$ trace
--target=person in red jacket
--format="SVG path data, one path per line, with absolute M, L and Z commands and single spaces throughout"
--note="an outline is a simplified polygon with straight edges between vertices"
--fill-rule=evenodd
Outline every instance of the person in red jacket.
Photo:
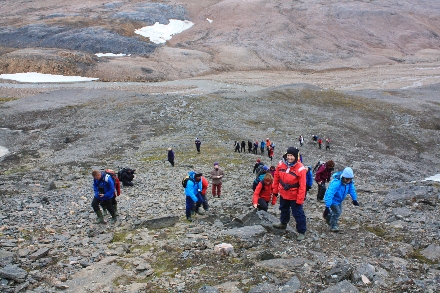
M 334 169 L 335 164 L 334 161 L 330 160 L 320 166 L 317 171 L 315 177 L 315 181 L 316 181 L 318 185 L 318 189 L 317 200 L 323 202 L 326 189 L 325 183 L 330 181 L 332 173 Z
M 279 208 L 281 212 L 279 224 L 274 224 L 273 227 L 279 229 L 286 229 L 290 219 L 290 210 L 296 222 L 296 229 L 299 234 L 296 240 L 301 241 L 305 239 L 306 227 L 306 217 L 302 206 L 304 202 L 306 194 L 306 179 L 307 169 L 299 160 L 299 150 L 294 147 L 289 147 L 283 158 L 278 164 L 276 168 L 273 185 L 272 186 L 274 195 L 280 195 L 280 204 Z
M 202 174 L 201 178 L 202 184 L 202 189 L 200 193 L 203 200 L 203 202 L 198 201 L 195 206 L 195 212 L 202 215 L 205 213 L 201 210 L 200 211 L 200 206 L 203 206 L 204 211 L 206 212 L 209 210 L 209 206 L 208 201 L 206 196 L 206 192 L 209 185 L 209 182 L 207 178 L 205 178 Z
M 269 201 L 274 206 L 277 200 L 277 197 L 272 194 L 272 188 L 273 178 L 271 174 L 270 173 L 266 173 L 266 174 L 262 181 L 259 182 L 255 190 L 253 197 L 253 206 L 259 210 L 263 210 L 267 212 Z

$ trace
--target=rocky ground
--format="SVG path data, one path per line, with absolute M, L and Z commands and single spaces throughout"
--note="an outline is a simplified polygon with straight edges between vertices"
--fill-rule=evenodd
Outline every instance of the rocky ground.
M 270 88 L 217 83 L 213 81 L 194 82 L 185 89 L 175 84 L 162 94 L 153 93 L 155 86 L 117 84 L 113 87 L 99 88 L 100 84 L 41 86 L 31 89 L 42 93 L 30 94 L 29 89 L 13 88 L 18 92 L 25 91 L 24 97 L 2 99 L 1 144 L 12 152 L 1 159 L 0 234 L 1 282 L 2 292 L 92 292 L 343 292 L 437 292 L 439 279 L 439 184 L 422 180 L 439 172 L 438 103 L 436 99 L 437 86 L 409 90 L 342 92 L 308 85 L 290 85 Z M 282 233 L 270 227 L 279 220 L 277 206 L 269 208 L 269 213 L 255 212 L 251 205 L 252 166 L 258 157 L 268 164 L 275 164 L 289 145 L 299 146 L 296 139 L 301 134 L 307 139 L 300 149 L 306 165 L 313 165 L 319 160 L 334 159 L 337 171 L 348 165 L 354 168 L 361 207 L 357 208 L 345 201 L 340 234 L 331 233 L 321 217 L 324 205 L 315 201 L 316 185 L 312 189 L 304 206 L 308 221 L 307 238 L 302 242 L 296 241 L 294 227 Z M 90 206 L 92 195 L 92 168 L 136 168 L 135 187 L 124 187 L 119 198 L 119 220 L 116 224 L 94 225 L 95 215 Z M 209 197 L 210 211 L 191 223 L 186 222 L 184 215 L 184 197 L 180 181 L 189 170 L 197 168 L 209 173 L 214 161 L 219 161 L 226 174 L 222 198 Z M 275 158 L 272 163 L 263 155 L 233 152 L 234 140 L 262 139 L 269 137 L 276 143 Z M 313 134 L 333 138 L 332 151 L 320 150 L 310 139 Z M 222 243 L 232 244 L 235 252 L 228 256 L 215 254 L 214 246 Z M 168 146 L 176 150 L 176 167 L 171 167 L 165 160 Z M 198 156 L 193 143 L 196 136 L 202 140 L 202 152 Z

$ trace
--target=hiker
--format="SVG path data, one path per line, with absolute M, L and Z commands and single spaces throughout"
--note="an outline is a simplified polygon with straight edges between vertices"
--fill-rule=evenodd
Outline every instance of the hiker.
M 266 138 L 266 148 L 268 152 L 269 150 L 270 145 L 271 147 L 271 142 L 269 138 Z
M 253 201 L 253 206 L 259 210 L 263 210 L 267 212 L 269 202 L 271 202 L 272 206 L 276 204 L 277 198 L 277 197 L 272 194 L 272 188 L 273 178 L 271 174 L 270 173 L 266 173 L 262 181 L 259 182 L 256 188 L 254 193 L 252 203 Z
M 260 146 L 261 154 L 264 154 L 265 146 L 266 144 L 264 140 L 263 139 L 260 143 Z
M 313 135 L 312 138 L 313 142 L 316 143 L 317 143 L 318 139 L 318 136 L 317 135 Z
M 318 142 L 318 146 L 320 150 L 322 147 L 322 142 L 323 142 L 321 138 L 319 138 L 317 142 Z
M 253 153 L 257 155 L 258 149 L 258 141 L 255 141 L 253 145 Z
M 300 146 L 303 146 L 304 140 L 303 136 L 301 134 L 299 138 L 298 139 L 298 140 L 300 144 Z
M 187 181 L 186 186 L 184 191 L 186 199 L 186 217 L 188 221 L 192 222 L 192 215 L 194 214 L 196 205 L 199 201 L 202 201 L 201 195 L 202 187 L 202 182 L 201 178 L 203 174 L 198 171 L 190 171 L 188 174 L 189 178 Z
M 213 197 L 218 197 L 219 199 L 221 195 L 222 179 L 224 175 L 224 174 L 223 170 L 219 168 L 219 163 L 217 162 L 214 163 L 214 168 L 211 172 L 211 177 L 212 183 L 211 181 L 212 187 L 212 193 Z
M 256 177 L 253 182 L 252 190 L 255 191 L 256 188 L 260 181 L 261 182 L 264 178 L 266 174 L 267 174 L 269 169 L 268 166 L 263 165 L 263 166 L 258 168 L 257 171 Z
M 247 143 L 243 140 L 242 139 L 241 146 L 241 152 L 245 152 L 246 144 Z
M 135 170 L 128 168 L 124 168 L 121 173 L 121 179 L 120 179 L 124 187 L 125 186 L 132 186 L 134 185 L 132 181 L 133 180 L 135 176 L 134 174 Z
M 209 206 L 208 201 L 206 195 L 209 184 L 209 183 L 208 179 L 204 176 L 201 177 L 202 185 L 201 196 L 203 200 L 202 205 L 203 205 L 203 209 L 207 212 L 209 210 Z
M 94 179 L 93 183 L 94 193 L 94 197 L 91 205 L 93 209 L 97 216 L 97 220 L 95 224 L 105 223 L 101 209 L 99 207 L 100 205 L 105 206 L 109 213 L 111 214 L 112 218 L 109 222 L 114 223 L 118 220 L 112 204 L 112 199 L 115 194 L 115 185 L 113 180 L 110 175 L 105 173 L 98 170 L 93 170 L 92 175 Z
M 114 170 L 110 169 L 106 169 L 105 172 L 105 173 L 110 175 L 114 182 L 115 190 L 114 195 L 112 199 L 112 205 L 115 212 L 116 216 L 118 216 L 117 208 L 117 204 L 116 197 L 121 195 L 121 184 L 119 179 L 117 175 Z M 103 211 L 103 215 L 105 216 L 108 214 L 107 211 L 105 204 L 103 206 L 103 202 L 100 202 L 100 205 Z
M 276 197 L 279 193 L 280 199 L 280 204 L 279 208 L 281 212 L 280 219 L 280 223 L 272 225 L 275 229 L 286 229 L 290 219 L 290 210 L 296 222 L 296 229 L 298 233 L 297 241 L 301 241 L 305 239 L 306 227 L 306 217 L 302 206 L 304 202 L 306 193 L 306 174 L 307 170 L 301 162 L 299 162 L 299 150 L 294 147 L 289 147 L 286 153 L 278 164 L 276 168 L 273 184 L 273 193 Z
M 325 184 L 326 182 L 330 182 L 331 176 L 331 174 L 334 169 L 335 165 L 334 161 L 330 160 L 320 166 L 317 171 L 315 175 L 315 181 L 316 181 L 318 185 L 318 189 L 317 200 L 322 202 L 324 198 L 324 195 L 326 191 L 326 187 Z
M 312 168 L 311 166 L 307 166 L 306 181 L 306 197 L 308 192 L 311 188 L 312 188 L 314 180 L 313 175 Z
M 248 153 L 251 153 L 252 151 L 253 145 L 251 141 L 249 139 L 247 143 L 248 145 Z
M 274 154 L 274 149 L 271 145 L 269 148 L 268 155 L 271 161 L 272 161 Z
M 325 199 L 326 207 L 324 211 L 323 215 L 332 232 L 339 232 L 338 221 L 340 216 L 342 212 L 342 203 L 348 194 L 350 194 L 353 206 L 359 206 L 359 203 L 357 201 L 357 194 L 355 188 L 353 179 L 354 177 L 353 171 L 350 167 L 346 167 L 342 172 L 338 172 L 333 175 L 333 179 L 330 184 L 328 189 L 325 194 Z
M 195 143 L 196 149 L 198 153 L 199 154 L 200 154 L 200 150 L 201 142 L 199 138 L 196 138 Z
M 330 143 L 332 141 L 328 138 L 326 138 L 325 142 L 326 140 L 326 150 L 330 150 Z
M 234 145 L 235 147 L 235 151 L 233 152 L 239 152 L 240 154 L 240 145 L 238 141 L 235 141 Z
M 255 173 L 259 171 L 258 168 L 262 168 L 264 166 L 264 162 L 263 164 L 260 159 L 257 159 L 253 169 L 253 173 Z
M 175 158 L 174 152 L 171 147 L 169 149 L 168 147 L 167 159 L 170 163 L 172 166 L 173 168 L 174 166 L 174 156 Z
M 272 176 L 274 176 L 275 170 L 275 166 L 271 165 L 269 169 L 269 173 L 270 172 Z

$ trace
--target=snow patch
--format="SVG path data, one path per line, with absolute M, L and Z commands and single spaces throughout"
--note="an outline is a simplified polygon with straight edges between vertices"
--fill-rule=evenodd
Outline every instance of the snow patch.
M 92 78 L 77 76 L 68 76 L 58 75 L 44 74 L 33 72 L 29 72 L 27 73 L 5 74 L 1 74 L 0 77 L 1 79 L 16 80 L 14 81 L 33 83 L 44 83 L 65 82 L 80 82 L 98 80 L 98 78 Z
M 9 152 L 9 150 L 7 148 L 0 146 L 0 157 L 7 155 Z
M 436 174 L 436 175 L 426 178 L 425 179 L 424 181 L 429 181 L 427 180 L 431 181 L 435 181 L 440 182 L 440 174 Z
M 125 54 L 121 53 L 117 54 L 111 53 L 96 53 L 95 55 L 98 57 L 121 57 L 128 56 Z M 127 55 L 130 56 L 131 54 Z
M 158 44 L 162 44 L 171 39 L 172 35 L 174 35 L 190 28 L 195 24 L 190 21 L 186 20 L 183 21 L 175 19 L 170 19 L 168 25 L 164 25 L 157 22 L 152 26 L 144 27 L 135 31 L 135 33 L 149 38 L 151 42 Z

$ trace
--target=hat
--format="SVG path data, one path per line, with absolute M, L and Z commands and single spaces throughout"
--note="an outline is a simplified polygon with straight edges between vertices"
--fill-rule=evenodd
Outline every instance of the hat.
M 290 154 L 294 156 L 295 158 L 299 158 L 298 157 L 299 150 L 297 148 L 293 147 L 289 147 L 286 152 L 286 154 Z
M 263 166 L 263 170 L 266 171 L 269 169 L 268 166 L 264 165 L 266 166 Z
M 214 162 L 214 166 L 219 165 L 219 163 L 218 162 Z
M 349 167 L 346 167 L 343 171 L 341 175 L 341 177 L 347 178 L 351 179 L 354 178 L 353 170 Z
M 171 146 L 170 148 L 169 146 L 168 151 L 172 150 Z
M 199 177 L 203 175 L 204 174 L 200 171 L 195 171 L 195 173 L 194 177 Z

